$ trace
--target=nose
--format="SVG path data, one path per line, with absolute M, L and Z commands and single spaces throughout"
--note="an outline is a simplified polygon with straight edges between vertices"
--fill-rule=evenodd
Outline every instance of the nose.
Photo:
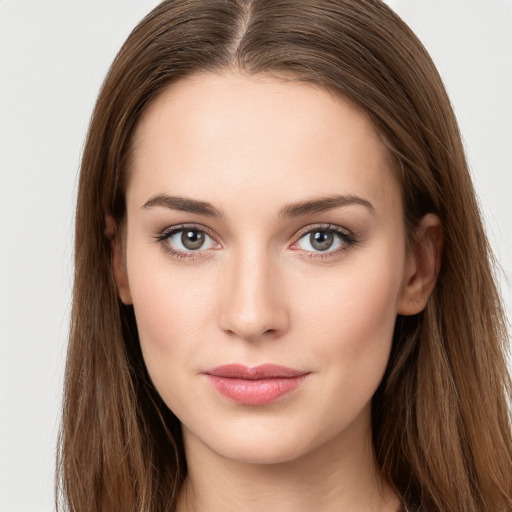
M 271 339 L 279 337 L 289 328 L 289 311 L 284 299 L 282 280 L 276 263 L 270 262 L 271 258 L 262 251 L 258 254 L 253 251 L 245 251 L 230 261 L 226 278 L 223 282 L 222 301 L 220 312 L 219 324 L 221 329 L 246 341 L 254 342 L 263 339 Z

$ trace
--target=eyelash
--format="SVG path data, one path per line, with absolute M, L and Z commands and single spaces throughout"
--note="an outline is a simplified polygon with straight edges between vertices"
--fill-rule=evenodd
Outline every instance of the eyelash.
M 313 259 L 323 259 L 333 257 L 349 250 L 353 247 L 358 244 L 358 237 L 353 232 L 335 225 L 329 224 L 320 224 L 309 226 L 295 235 L 295 241 L 290 248 L 293 250 L 300 250 L 293 247 L 299 243 L 306 236 L 316 232 L 321 232 L 335 235 L 343 245 L 335 250 L 317 251 L 303 251 L 306 257 Z M 215 237 L 211 231 L 201 226 L 189 224 L 170 226 L 155 236 L 155 241 L 161 244 L 165 251 L 175 258 L 193 260 L 204 256 L 203 253 L 212 249 L 182 251 L 174 248 L 169 242 L 170 238 L 175 235 L 186 230 L 195 231 L 203 233 L 213 240 L 217 244 Z
M 295 236 L 296 241 L 291 245 L 293 246 L 297 245 L 303 238 L 316 232 L 321 232 L 331 234 L 337 237 L 342 246 L 334 250 L 318 251 L 303 251 L 306 253 L 306 257 L 313 259 L 322 259 L 334 257 L 349 250 L 358 244 L 358 238 L 355 233 L 345 228 L 331 224 L 319 224 L 315 225 L 309 226 L 300 232 Z M 291 249 L 294 250 L 301 250 L 299 249 Z
M 176 249 L 168 242 L 171 237 L 186 230 L 201 232 L 205 234 L 210 238 L 215 241 L 215 238 L 211 232 L 211 231 L 201 226 L 188 224 L 181 225 L 178 225 L 166 228 L 155 237 L 156 242 L 161 244 L 164 250 L 172 256 L 178 258 L 191 260 L 204 256 L 199 253 L 206 251 L 204 249 L 195 251 L 194 250 L 184 251 Z

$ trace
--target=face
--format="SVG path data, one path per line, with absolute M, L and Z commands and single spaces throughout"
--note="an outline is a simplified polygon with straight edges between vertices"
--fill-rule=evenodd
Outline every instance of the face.
M 368 119 L 346 101 L 312 85 L 262 77 L 204 74 L 174 84 L 145 112 L 137 128 L 127 190 L 127 220 L 122 255 L 117 257 L 116 276 L 121 299 L 134 307 L 144 359 L 155 388 L 182 423 L 186 444 L 194 443 L 221 456 L 240 461 L 265 462 L 288 461 L 348 436 L 354 429 L 369 435 L 371 399 L 381 380 L 388 361 L 396 315 L 402 308 L 413 271 L 406 249 L 400 188 L 384 145 Z

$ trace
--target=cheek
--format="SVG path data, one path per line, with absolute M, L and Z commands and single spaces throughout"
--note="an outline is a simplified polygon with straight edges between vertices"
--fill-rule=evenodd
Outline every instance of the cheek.
M 198 351 L 200 341 L 204 336 L 205 327 L 210 325 L 213 317 L 211 289 L 214 284 L 214 277 L 205 273 L 200 274 L 190 267 L 177 268 L 169 264 L 165 257 L 155 258 L 152 262 L 145 258 L 138 258 L 136 253 L 129 264 L 130 285 L 140 342 L 145 362 L 151 377 L 159 388 L 157 381 L 168 378 L 184 367 L 195 367 L 194 356 Z
M 300 331 L 308 333 L 309 343 L 306 343 L 305 349 L 309 355 L 319 362 L 328 385 L 339 390 L 340 399 L 361 403 L 370 398 L 381 380 L 388 361 L 397 311 L 397 302 L 401 287 L 401 262 L 391 255 L 372 261 L 359 261 L 342 269 L 336 277 L 326 280 L 317 280 L 316 286 L 312 284 L 305 289 L 317 291 L 301 302 L 296 318 L 302 319 Z

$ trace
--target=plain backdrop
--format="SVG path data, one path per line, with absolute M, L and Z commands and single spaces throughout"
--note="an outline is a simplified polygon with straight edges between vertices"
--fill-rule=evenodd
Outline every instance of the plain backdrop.
M 0 512 L 32 512 L 53 510 L 53 476 L 73 272 L 72 259 L 73 216 L 79 161 L 90 114 L 98 91 L 110 62 L 136 22 L 158 2 L 153 0 L 0 0 Z M 512 268 L 512 0 L 397 0 L 389 2 L 421 38 L 441 71 L 459 119 L 471 167 L 491 241 L 503 270 L 501 285 L 510 317 L 512 298 L 510 280 Z

